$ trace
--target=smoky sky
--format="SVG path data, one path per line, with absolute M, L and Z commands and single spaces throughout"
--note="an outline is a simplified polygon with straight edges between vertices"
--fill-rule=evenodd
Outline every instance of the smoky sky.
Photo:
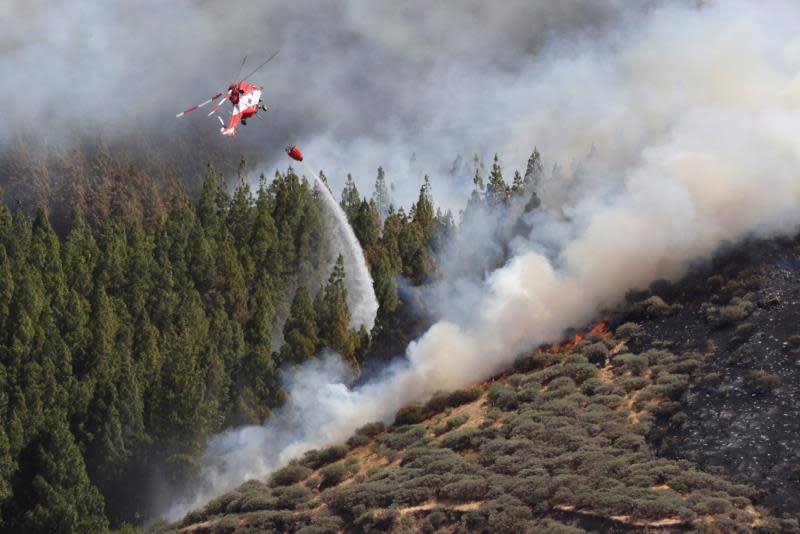
M 552 42 L 571 44 L 594 39 L 641 15 L 659 2 L 608 0 L 517 1 L 373 2 L 255 1 L 226 2 L 146 0 L 135 2 L 12 0 L 2 6 L 3 31 L 0 35 L 0 92 L 3 96 L 0 142 L 7 142 L 22 134 L 33 134 L 57 145 L 78 133 L 95 132 L 114 141 L 136 136 L 187 141 L 210 138 L 223 153 L 245 154 L 268 172 L 288 163 L 281 149 L 288 144 L 299 144 L 314 165 L 326 171 L 338 191 L 346 172 L 352 171 L 361 189 L 370 192 L 377 165 L 385 165 L 401 202 L 414 197 L 424 173 L 431 173 L 435 184 L 457 155 L 487 157 L 508 147 L 507 138 L 514 134 L 519 142 L 503 156 L 519 168 L 538 139 L 521 136 L 510 127 L 521 108 L 536 106 L 526 95 L 505 93 Z M 233 141 L 219 138 L 219 123 L 201 110 L 177 121 L 174 114 L 223 90 L 239 73 L 242 57 L 248 55 L 243 75 L 280 48 L 279 56 L 250 79 L 264 86 L 264 99 L 271 109 L 259 119 L 253 119 Z M 441 184 L 442 203 L 457 208 L 471 185 L 467 177 L 461 184 Z

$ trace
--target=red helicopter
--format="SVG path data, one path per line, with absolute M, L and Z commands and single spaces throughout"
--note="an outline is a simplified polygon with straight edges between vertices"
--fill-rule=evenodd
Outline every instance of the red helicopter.
M 245 81 L 275 57 L 279 51 L 277 51 L 265 61 L 238 82 L 230 85 L 226 93 L 220 93 L 200 104 L 190 107 L 175 116 L 179 118 L 200 108 L 220 98 L 219 102 L 213 107 L 208 116 L 212 115 L 218 111 L 226 99 L 230 101 L 233 107 L 227 128 L 221 117 L 217 117 L 222 125 L 220 131 L 223 136 L 233 137 L 237 132 L 240 123 L 246 126 L 246 121 L 253 116 L 260 110 L 267 111 L 269 106 L 261 103 L 263 87 Z M 243 67 L 246 60 L 246 55 L 242 62 Z

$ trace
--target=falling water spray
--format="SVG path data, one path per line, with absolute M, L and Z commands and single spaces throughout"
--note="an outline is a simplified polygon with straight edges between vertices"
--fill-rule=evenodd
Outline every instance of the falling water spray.
M 362 248 L 351 227 L 344 212 L 333 196 L 327 185 L 319 178 L 319 174 L 305 160 L 303 164 L 308 172 L 313 176 L 325 205 L 334 217 L 336 225 L 332 233 L 332 238 L 344 257 L 349 306 L 351 311 L 351 326 L 358 328 L 364 326 L 367 330 L 371 330 L 378 310 L 378 303 L 374 291 L 372 279 L 367 266 Z

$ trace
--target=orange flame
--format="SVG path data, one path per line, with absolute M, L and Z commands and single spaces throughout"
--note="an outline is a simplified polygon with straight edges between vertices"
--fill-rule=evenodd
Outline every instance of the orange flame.
M 588 334 L 581 332 L 577 332 L 573 337 L 566 341 L 559 344 L 554 344 L 549 347 L 545 345 L 539 348 L 539 352 L 549 352 L 555 354 L 569 351 L 579 343 L 588 335 L 598 335 L 604 338 L 610 337 L 613 334 L 607 330 L 610 316 L 606 314 L 600 321 L 589 329 Z M 465 389 L 467 390 L 477 388 L 485 389 L 493 383 L 506 378 L 509 373 L 502 373 L 483 382 L 474 384 Z

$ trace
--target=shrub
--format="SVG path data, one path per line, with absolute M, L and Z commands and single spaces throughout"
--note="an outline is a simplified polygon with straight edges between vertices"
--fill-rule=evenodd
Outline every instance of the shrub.
M 394 432 L 389 432 L 381 434 L 376 437 L 376 443 L 385 447 L 396 450 L 402 450 L 407 448 L 418 441 L 423 438 L 426 432 L 426 428 L 422 425 L 413 425 L 411 426 L 405 426 L 396 428 Z
M 539 396 L 540 385 L 538 383 L 534 382 L 525 385 L 522 389 L 517 392 L 517 399 L 519 402 L 528 403 L 535 401 Z
M 448 397 L 448 405 L 451 407 L 455 407 L 473 402 L 481 397 L 481 390 L 478 388 L 473 388 L 468 390 L 457 390 L 451 393 Z
M 444 411 L 449 407 L 449 394 L 445 392 L 436 392 L 425 404 L 423 409 L 427 414 L 432 415 L 440 413 Z
M 617 384 L 623 389 L 627 392 L 629 392 L 642 389 L 650 384 L 650 382 L 647 378 L 636 376 L 627 376 L 621 378 L 617 380 Z
M 755 391 L 763 393 L 772 393 L 773 391 L 781 386 L 782 382 L 781 378 L 774 374 L 761 370 L 752 370 L 748 372 L 747 377 L 750 385 Z
M 614 386 L 596 377 L 594 378 L 590 378 L 583 382 L 580 389 L 583 394 L 588 396 L 597 395 L 606 395 L 612 393 L 614 389 Z
M 391 530 L 399 516 L 397 510 L 391 509 L 376 511 L 366 511 L 355 519 L 354 523 L 362 532 L 387 532 Z
M 575 382 L 579 384 L 597 375 L 597 368 L 595 365 L 588 362 L 571 362 L 573 363 L 568 363 L 562 366 L 562 376 L 570 378 Z
M 614 442 L 614 446 L 625 449 L 638 450 L 644 443 L 644 438 L 637 434 L 628 433 L 618 437 Z
M 447 430 L 448 431 L 461 426 L 469 420 L 469 416 L 466 414 L 461 414 L 448 419 L 445 423 Z
M 475 428 L 467 428 L 454 430 L 444 435 L 442 439 L 442 444 L 443 446 L 457 451 L 469 448 L 477 448 L 483 441 L 480 430 Z
M 598 367 L 604 367 L 609 352 L 604 343 L 598 342 L 587 346 L 582 352 L 583 356 L 591 363 Z
M 378 434 L 386 430 L 385 423 L 378 421 L 374 422 L 368 423 L 359 428 L 354 432 L 358 435 L 363 435 L 369 437 L 373 437 Z
M 355 434 L 349 438 L 346 443 L 352 449 L 364 446 L 368 444 L 372 440 L 368 436 L 361 434 Z
M 656 318 L 670 315 L 682 307 L 679 305 L 670 305 L 657 295 L 654 295 L 646 299 L 638 302 L 632 306 L 630 311 L 634 317 L 639 317 L 643 316 L 649 318 Z
M 273 487 L 288 486 L 305 480 L 310 474 L 312 470 L 305 466 L 297 463 L 290 463 L 289 465 L 274 472 L 269 479 L 269 486 Z
M 615 334 L 616 336 L 622 338 L 634 338 L 642 334 L 642 327 L 636 323 L 632 322 L 627 322 L 616 328 Z
M 301 484 L 294 485 L 278 488 L 273 491 L 275 509 L 285 509 L 292 510 L 296 509 L 310 499 L 312 495 L 312 491 Z
M 497 383 L 490 386 L 487 397 L 490 405 L 505 410 L 510 410 L 515 409 L 518 405 L 517 397 L 515 391 L 504 384 Z
M 467 476 L 456 481 L 445 485 L 441 488 L 440 493 L 441 498 L 451 501 L 460 502 L 477 501 L 482 499 L 486 493 L 487 489 L 487 483 L 483 477 L 475 476 Z
M 541 532 L 551 534 L 583 534 L 587 532 L 583 529 L 567 525 L 558 521 L 550 519 L 547 519 L 538 525 L 541 527 Z
M 616 408 L 621 403 L 623 399 L 621 396 L 614 394 L 608 395 L 596 395 L 589 398 L 589 402 L 599 404 L 606 407 L 611 408 Z
M 666 350 L 654 349 L 650 349 L 641 355 L 646 357 L 650 367 L 661 364 L 667 364 L 673 362 L 678 358 L 674 354 Z
M 357 464 L 353 464 L 348 462 L 338 462 L 322 468 L 320 471 L 322 478 L 320 488 L 327 488 L 337 485 L 349 476 L 353 472 L 357 471 Z
M 558 355 L 545 352 L 537 352 L 531 355 L 518 358 L 514 364 L 514 369 L 521 372 L 530 372 L 536 370 L 542 369 L 560 361 L 560 356 Z
M 669 365 L 667 367 L 668 372 L 675 374 L 690 374 L 702 366 L 702 362 L 695 358 L 691 357 L 687 357 Z
M 648 357 L 643 355 L 636 355 L 627 353 L 625 354 L 619 354 L 613 358 L 612 362 L 615 367 L 625 371 L 629 371 L 635 375 L 641 375 L 648 369 Z
M 343 445 L 337 445 L 317 450 L 311 450 L 306 452 L 300 462 L 303 465 L 312 469 L 316 469 L 341 459 L 347 454 L 348 448 Z
M 479 509 L 466 514 L 464 521 L 468 531 L 473 532 L 484 531 L 502 534 L 517 534 L 525 531 L 532 516 L 530 509 L 516 498 L 510 495 L 505 495 L 496 499 L 483 503 Z
M 735 297 L 731 301 L 728 305 L 720 307 L 718 312 L 719 316 L 718 321 L 719 325 L 727 325 L 732 323 L 741 321 L 748 317 L 753 311 L 755 309 L 755 305 L 750 301 Z
M 297 534 L 338 534 L 342 528 L 344 524 L 343 520 L 337 516 L 326 514 L 316 514 L 312 516 L 310 524 L 297 530 Z
M 424 406 L 417 404 L 414 404 L 403 407 L 397 411 L 393 425 L 394 426 L 410 425 L 418 423 L 425 418 L 426 411 Z

